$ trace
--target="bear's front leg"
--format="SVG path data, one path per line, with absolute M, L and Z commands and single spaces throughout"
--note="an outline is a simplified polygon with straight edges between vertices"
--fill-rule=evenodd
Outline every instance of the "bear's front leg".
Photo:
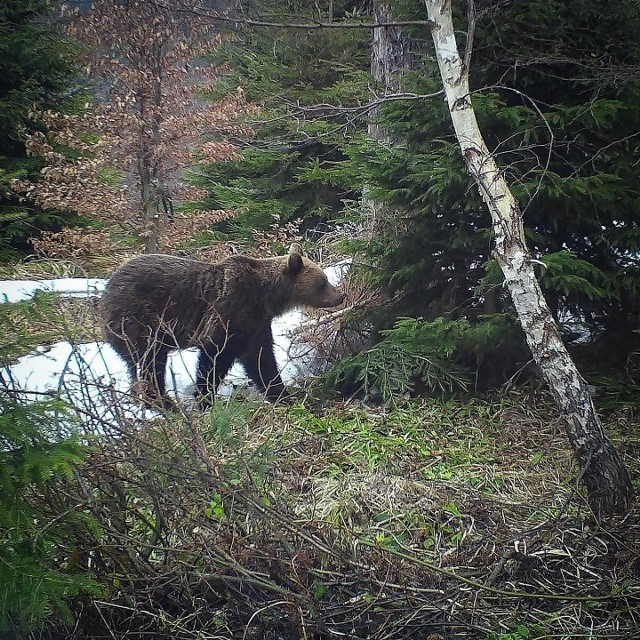
M 273 350 L 273 338 L 270 324 L 256 333 L 252 338 L 246 351 L 240 359 L 249 378 L 265 393 L 267 398 L 273 402 L 286 399 L 289 395 L 282 380 L 278 370 Z

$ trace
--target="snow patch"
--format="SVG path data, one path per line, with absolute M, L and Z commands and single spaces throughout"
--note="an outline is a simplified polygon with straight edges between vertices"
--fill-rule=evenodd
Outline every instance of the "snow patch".
M 106 279 L 64 278 L 60 279 L 38 280 L 17 280 L 0 282 L 0 302 L 9 303 L 14 303 L 30 299 L 39 291 L 50 292 L 72 297 L 84 297 L 97 294 L 103 291 L 107 283 Z

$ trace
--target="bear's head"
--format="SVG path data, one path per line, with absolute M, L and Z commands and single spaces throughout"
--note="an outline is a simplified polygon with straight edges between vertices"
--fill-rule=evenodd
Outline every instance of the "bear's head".
M 321 267 L 303 255 L 300 245 L 292 244 L 287 257 L 287 273 L 293 277 L 294 287 L 292 306 L 308 306 L 316 308 L 334 307 L 342 303 L 346 296 L 341 290 L 329 283 L 328 279 Z

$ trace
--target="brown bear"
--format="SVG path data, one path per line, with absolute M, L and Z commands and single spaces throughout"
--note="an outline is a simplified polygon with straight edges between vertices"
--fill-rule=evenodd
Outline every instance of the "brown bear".
M 343 303 L 345 294 L 331 284 L 320 267 L 302 255 L 299 245 L 292 245 L 288 256 L 260 259 L 234 255 L 217 264 L 164 255 L 144 255 L 131 259 L 112 275 L 100 303 L 105 339 L 125 361 L 132 379 L 139 377 L 147 402 L 171 405 L 165 395 L 165 370 L 169 350 L 198 347 L 200 351 L 197 370 L 196 393 L 207 405 L 235 360 L 240 361 L 250 379 L 273 401 L 287 395 L 274 358 L 271 320 L 296 306 L 333 307 Z

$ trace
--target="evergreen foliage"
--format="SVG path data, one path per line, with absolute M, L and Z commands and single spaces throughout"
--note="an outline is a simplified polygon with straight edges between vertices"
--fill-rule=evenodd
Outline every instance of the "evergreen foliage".
M 254 230 L 302 219 L 305 226 L 353 214 L 351 204 L 366 184 L 369 197 L 383 203 L 388 210 L 372 237 L 352 243 L 364 258 L 362 273 L 372 289 L 385 291 L 388 300 L 367 318 L 378 331 L 398 331 L 397 320 L 404 317 L 482 324 L 499 313 L 512 313 L 512 306 L 492 254 L 493 235 L 489 214 L 465 168 L 445 104 L 438 98 L 389 102 L 376 114 L 397 144 L 389 148 L 364 138 L 365 121 L 349 110 L 339 112 L 326 105 L 352 107 L 369 99 L 369 32 L 342 30 L 302 30 L 243 27 L 220 52 L 221 59 L 233 72 L 228 78 L 229 89 L 244 83 L 248 99 L 262 107 L 254 122 L 255 138 L 246 142 L 240 160 L 203 167 L 199 179 L 209 192 L 209 208 L 239 207 L 245 212 L 223 226 L 226 234 L 247 239 Z M 579 337 L 590 346 L 573 349 L 584 367 L 594 361 L 602 371 L 612 370 L 638 346 L 640 266 L 640 218 L 638 162 L 640 119 L 639 49 L 637 41 L 640 23 L 637 0 L 608 3 L 592 0 L 575 7 L 558 1 L 528 0 L 517 3 L 477 3 L 478 19 L 473 48 L 471 76 L 474 106 L 483 132 L 524 211 L 526 231 L 547 301 L 570 341 Z M 473 347 L 458 356 L 480 388 L 495 385 L 512 375 L 529 357 L 521 331 L 513 330 L 479 366 Z M 402 76 L 406 92 L 431 95 L 442 88 L 426 27 L 412 27 L 416 69 Z M 247 16 L 284 24 L 309 18 L 327 22 L 327 16 L 295 0 L 274 5 L 255 2 L 247 6 Z M 416 0 L 396 0 L 393 4 L 397 19 L 425 20 L 424 5 Z M 351 2 L 334 3 L 334 20 L 348 20 L 359 14 L 367 20 L 370 7 Z M 462 2 L 457 7 L 461 34 L 467 27 Z M 389 333 L 378 333 L 383 343 L 391 338 Z
M 231 91 L 239 84 L 245 88 L 247 99 L 260 107 L 251 119 L 255 136 L 243 143 L 239 160 L 203 166 L 195 180 L 207 189 L 209 196 L 204 205 L 211 208 L 239 208 L 244 212 L 222 227 L 231 237 L 248 239 L 255 229 L 267 230 L 276 222 L 282 225 L 295 221 L 307 228 L 321 222 L 334 219 L 343 212 L 343 200 L 356 197 L 359 186 L 344 188 L 333 183 L 326 169 L 345 159 L 342 149 L 346 140 L 345 133 L 354 134 L 349 114 L 333 107 L 350 107 L 367 98 L 368 70 L 368 34 L 359 30 L 307 30 L 245 27 L 232 35 L 216 54 L 218 61 L 232 70 L 225 84 Z M 255 2 L 249 10 L 249 16 L 268 15 L 270 21 L 277 23 L 300 22 L 306 19 L 328 21 L 326 10 L 298 0 Z M 345 0 L 333 3 L 333 21 L 344 21 L 359 16 L 361 3 Z
M 24 133 L 40 126 L 32 119 L 34 110 L 58 107 L 68 97 L 67 92 L 73 79 L 74 68 L 69 57 L 70 49 L 68 44 L 55 30 L 48 20 L 55 4 L 49 0 L 4 0 L 0 5 L 0 259 L 6 259 L 28 249 L 28 238 L 41 230 L 56 230 L 72 217 L 52 210 L 43 210 L 20 201 L 18 197 L 8 193 L 11 180 L 36 177 L 41 167 L 41 161 L 26 156 L 23 140 Z
M 100 535 L 95 520 L 86 509 L 69 507 L 62 498 L 61 483 L 74 474 L 76 466 L 82 464 L 86 450 L 79 437 L 77 419 L 64 403 L 56 399 L 37 401 L 20 393 L 5 366 L 46 340 L 45 327 L 51 324 L 53 294 L 37 294 L 34 299 L 14 304 L 0 304 L 0 325 L 6 333 L 0 348 L 0 637 L 19 637 L 38 628 L 50 619 L 70 620 L 69 599 L 81 593 L 98 593 L 98 586 L 75 563 L 73 555 L 76 548 L 85 537 L 94 540 Z
M 637 38 L 640 27 L 638 3 L 632 0 L 610 3 L 594 0 L 575 6 L 560 2 L 531 0 L 515 3 L 479 3 L 471 73 L 474 106 L 487 144 L 493 151 L 523 209 L 527 236 L 534 257 L 541 262 L 539 274 L 547 299 L 558 320 L 574 326 L 590 346 L 577 352 L 603 369 L 614 369 L 638 344 L 640 265 L 638 246 L 640 238 L 640 176 L 637 169 L 640 153 L 640 80 L 640 51 Z M 492 236 L 488 212 L 464 166 L 445 105 L 438 99 L 388 104 L 383 111 L 385 124 L 401 144 L 391 148 L 357 143 L 348 150 L 352 175 L 355 168 L 361 182 L 373 185 L 371 195 L 387 204 L 388 216 L 363 248 L 374 267 L 368 275 L 371 285 L 385 290 L 392 301 L 376 317 L 377 327 L 390 328 L 398 316 L 465 319 L 472 324 L 486 322 L 486 316 L 512 309 L 498 268 L 491 258 Z M 414 33 L 424 40 L 422 65 L 405 77 L 406 90 L 426 94 L 438 90 L 440 81 L 425 33 Z M 513 333 L 514 342 L 493 345 L 495 353 L 516 363 L 524 348 L 521 334 Z M 398 2 L 398 16 L 425 17 L 418 2 Z M 460 30 L 466 29 L 463 12 L 459 11 Z
M 78 528 L 95 527 L 93 518 L 85 513 L 70 510 L 57 511 L 56 480 L 72 474 L 75 466 L 82 461 L 82 447 L 70 426 L 73 419 L 62 403 L 54 400 L 25 404 L 2 392 L 0 398 L 0 583 L 2 587 L 0 601 L 0 633 L 13 637 L 38 628 L 53 614 L 68 621 L 71 615 L 66 600 L 83 592 L 99 593 L 98 587 L 87 575 L 77 570 L 72 559 Z
M 373 398 L 377 396 L 386 404 L 392 404 L 400 396 L 425 393 L 447 396 L 454 392 L 466 391 L 477 382 L 477 372 L 508 370 L 512 363 L 499 355 L 500 348 L 518 338 L 521 332 L 514 317 L 506 313 L 483 317 L 481 322 L 473 324 L 463 318 L 450 320 L 440 317 L 432 321 L 410 317 L 398 319 L 392 328 L 380 332 L 381 340 L 370 348 L 342 359 L 326 373 L 325 381 L 338 388 L 361 391 Z

